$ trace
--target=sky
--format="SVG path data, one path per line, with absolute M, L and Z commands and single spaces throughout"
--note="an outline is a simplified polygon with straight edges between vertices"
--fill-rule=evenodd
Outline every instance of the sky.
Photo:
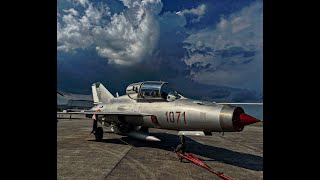
M 57 84 L 58 90 L 76 93 L 91 94 L 91 84 L 99 81 L 113 93 L 117 92 L 121 94 L 125 93 L 125 89 L 130 83 L 148 80 L 159 80 L 166 81 L 181 92 L 194 97 L 214 99 L 222 99 L 232 101 L 253 101 L 262 100 L 263 88 L 263 1 L 249 0 L 151 0 L 58 0 L 57 15 Z

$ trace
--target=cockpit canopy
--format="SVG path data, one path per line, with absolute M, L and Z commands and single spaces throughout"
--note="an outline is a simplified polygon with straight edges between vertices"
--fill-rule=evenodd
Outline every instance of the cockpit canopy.
M 144 82 L 134 83 L 129 85 L 126 90 L 126 94 L 131 98 L 137 100 L 148 100 L 169 101 L 173 101 L 182 97 L 175 91 L 173 91 L 169 86 L 168 88 L 167 82 L 159 81 L 146 81 Z

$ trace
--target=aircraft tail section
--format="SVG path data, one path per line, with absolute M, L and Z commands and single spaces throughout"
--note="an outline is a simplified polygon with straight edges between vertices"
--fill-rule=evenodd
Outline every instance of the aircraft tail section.
M 107 103 L 110 100 L 114 98 L 114 97 L 101 83 L 97 82 L 92 85 L 92 92 L 93 100 L 95 104 L 103 103 Z

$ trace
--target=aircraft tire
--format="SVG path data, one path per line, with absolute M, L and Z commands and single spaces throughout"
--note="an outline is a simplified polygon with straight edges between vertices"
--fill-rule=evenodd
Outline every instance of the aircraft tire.
M 95 138 L 97 142 L 101 142 L 103 138 L 103 131 L 102 127 L 98 127 L 95 132 Z

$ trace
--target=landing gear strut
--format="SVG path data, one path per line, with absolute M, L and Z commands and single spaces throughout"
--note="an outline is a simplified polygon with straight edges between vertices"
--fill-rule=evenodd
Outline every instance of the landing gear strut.
M 102 127 L 97 127 L 98 125 L 97 126 L 97 121 L 95 118 L 93 121 L 93 128 L 90 134 L 93 133 L 95 135 L 95 139 L 97 142 L 101 142 L 103 138 L 103 131 Z
M 185 137 L 184 135 L 180 135 L 179 137 L 180 141 L 180 144 L 176 147 L 175 152 L 178 152 L 182 154 L 185 154 L 186 150 L 186 144 Z M 180 162 L 182 162 L 182 157 L 180 157 Z

